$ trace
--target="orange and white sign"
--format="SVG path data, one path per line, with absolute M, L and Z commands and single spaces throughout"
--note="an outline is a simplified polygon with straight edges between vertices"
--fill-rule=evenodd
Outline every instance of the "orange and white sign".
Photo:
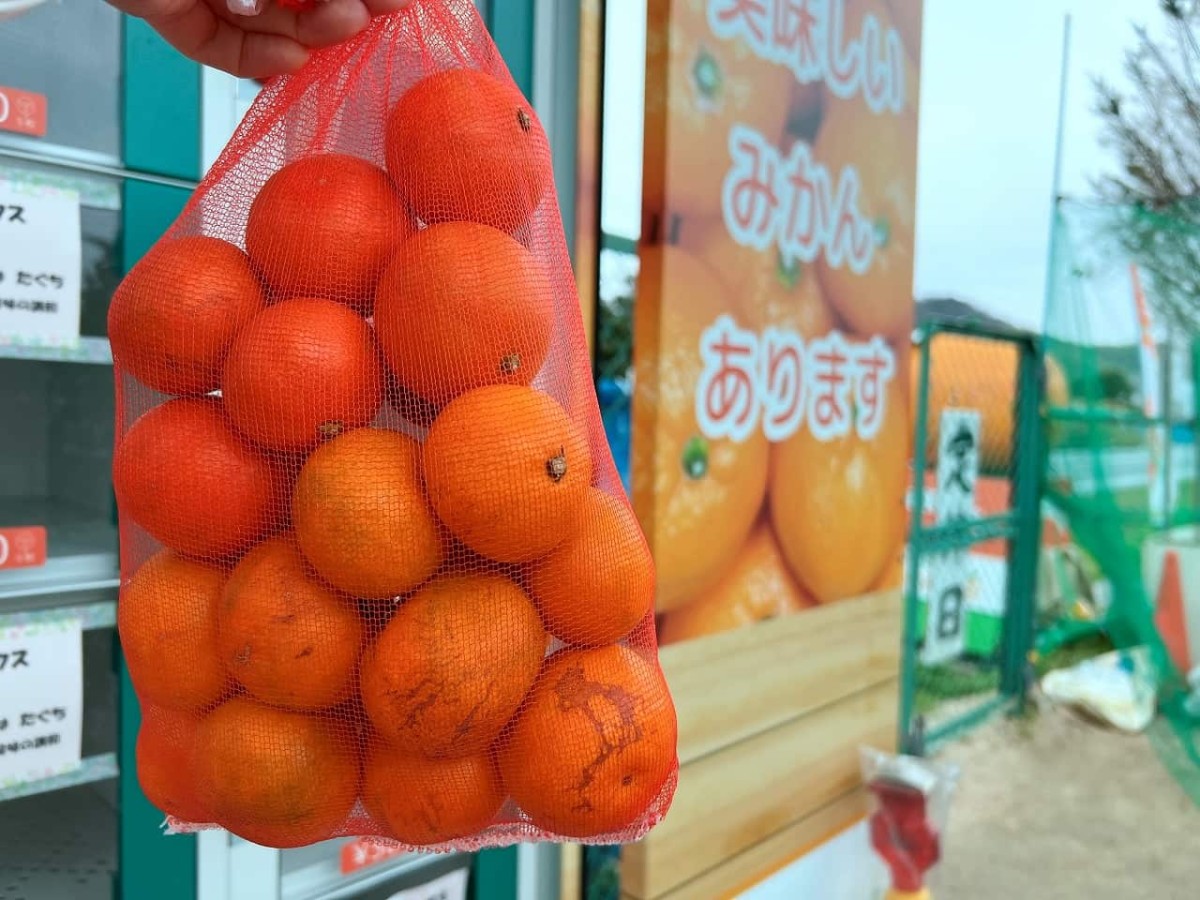
M 381 863 L 402 854 L 403 850 L 397 847 L 388 846 L 364 839 L 358 838 L 347 842 L 341 847 L 339 864 L 342 875 L 348 875 Z
M 0 528 L 0 570 L 43 566 L 47 559 L 47 533 L 45 528 L 40 526 Z
M 0 85 L 0 131 L 7 131 L 37 137 L 45 137 L 48 125 L 48 101 L 45 95 Z

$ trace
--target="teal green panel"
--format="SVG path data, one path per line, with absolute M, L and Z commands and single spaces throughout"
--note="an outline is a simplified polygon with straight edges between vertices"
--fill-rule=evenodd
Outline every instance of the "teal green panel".
M 144 182 L 127 181 L 124 186 L 124 237 L 122 259 L 125 270 L 130 269 L 162 235 L 179 214 L 191 195 L 189 191 L 180 188 Z
M 127 167 L 189 179 L 198 178 L 200 163 L 200 69 L 167 46 L 144 22 L 126 18 L 124 33 L 124 156 Z M 162 832 L 163 815 L 146 800 L 137 782 L 135 748 L 141 713 L 123 659 L 120 664 L 120 812 L 118 893 L 120 900 L 149 900 L 166 897 L 187 900 L 196 896 L 196 842 L 194 837 L 166 837 Z M 186 190 L 137 182 L 124 183 L 122 265 L 127 271 L 174 220 L 190 195 Z
M 473 866 L 471 882 L 471 900 L 516 900 L 518 893 L 517 887 L 518 877 L 518 855 L 516 846 L 502 849 L 481 851 L 477 855 Z
M 533 83 L 534 25 L 533 0 L 489 0 L 487 24 L 498 47 L 516 83 L 527 97 L 531 96 Z
M 128 168 L 195 180 L 200 175 L 200 95 L 201 71 L 199 66 L 184 57 L 167 44 L 143 21 L 126 17 L 124 35 L 124 158 Z
M 196 897 L 197 883 L 196 840 L 192 835 L 167 836 L 162 831 L 164 815 L 151 805 L 139 787 L 136 776 L 136 738 L 141 719 L 138 703 L 123 659 L 120 666 L 120 783 L 119 900 L 189 900 Z

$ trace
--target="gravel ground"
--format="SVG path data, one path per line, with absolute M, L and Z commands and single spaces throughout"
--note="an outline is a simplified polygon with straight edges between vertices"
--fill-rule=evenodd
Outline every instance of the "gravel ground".
M 1113 732 L 1044 702 L 1037 716 L 1023 721 L 996 719 L 940 753 L 963 768 L 952 811 L 936 900 L 1195 900 L 1200 897 L 1200 812 L 1161 764 L 1148 739 Z

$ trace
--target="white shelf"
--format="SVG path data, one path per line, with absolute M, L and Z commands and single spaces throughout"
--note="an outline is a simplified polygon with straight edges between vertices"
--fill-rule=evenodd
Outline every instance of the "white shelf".
M 83 758 L 80 768 L 71 773 L 27 783 L 16 787 L 0 790 L 0 803 L 8 802 L 41 794 L 45 794 L 116 778 L 119 773 L 117 758 L 114 752 Z M 0 819 L 4 818 L 12 808 L 7 806 L 0 808 Z
M 465 865 L 467 857 L 459 854 L 437 855 L 401 854 L 348 875 L 342 875 L 340 868 L 341 847 L 352 840 L 345 838 L 281 852 L 281 886 L 280 897 L 284 900 L 336 900 L 367 895 L 387 884 L 386 893 L 389 897 L 403 886 L 418 884 Z M 402 886 L 391 882 L 406 882 Z
M 0 808 L 0 900 L 49 900 L 66 897 L 72 900 L 111 900 L 117 859 L 117 819 L 114 805 L 98 791 L 88 786 L 68 791 L 12 801 Z
M 81 337 L 77 345 L 65 347 L 51 347 L 12 343 L 0 337 L 0 358 L 36 361 L 62 362 L 101 365 L 112 365 L 113 359 L 110 345 L 107 338 L 95 337 Z
M 47 528 L 48 560 L 43 566 L 0 571 L 0 614 L 11 612 L 115 600 L 114 590 L 119 584 L 119 567 L 117 529 L 111 519 L 111 515 L 81 508 L 71 503 L 41 499 L 2 499 L 0 503 L 0 527 L 41 525 Z

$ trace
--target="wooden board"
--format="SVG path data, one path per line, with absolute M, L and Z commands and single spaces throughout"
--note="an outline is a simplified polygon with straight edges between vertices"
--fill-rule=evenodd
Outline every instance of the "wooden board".
M 733 897 L 761 880 L 764 876 L 794 861 L 832 836 L 860 821 L 867 812 L 867 793 L 860 788 L 843 796 L 740 853 L 707 870 L 662 896 L 659 900 L 721 900 Z M 639 900 L 634 895 L 626 893 L 623 900 Z
M 581 900 L 583 871 L 583 847 L 578 844 L 565 843 L 560 846 L 560 889 L 559 896 L 560 900 Z
M 856 598 L 713 636 L 664 647 L 660 656 L 678 712 L 680 726 L 679 749 L 684 764 L 898 675 L 899 670 L 903 604 L 899 590 Z
M 890 749 L 896 738 L 898 682 L 893 676 L 871 687 L 688 763 L 683 767 L 674 804 L 666 819 L 643 842 L 624 848 L 622 864 L 622 886 L 628 894 L 641 900 L 661 897 L 723 861 L 734 858 L 857 789 L 861 783 L 859 749 L 863 744 Z M 795 687 L 801 691 L 808 682 L 799 681 Z M 768 870 L 779 860 L 766 861 Z

